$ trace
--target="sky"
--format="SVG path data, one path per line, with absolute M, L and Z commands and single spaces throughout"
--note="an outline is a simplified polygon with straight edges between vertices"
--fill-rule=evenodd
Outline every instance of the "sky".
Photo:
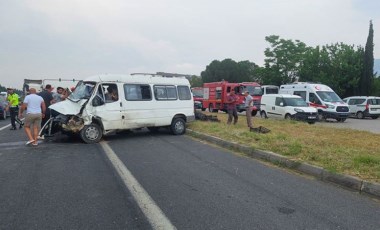
M 236 61 L 248 60 L 259 65 L 264 63 L 264 49 L 270 46 L 265 40 L 266 36 L 277 35 L 285 39 L 299 40 L 310 46 L 325 45 L 339 42 L 364 47 L 367 39 L 369 28 L 369 21 L 373 20 L 374 36 L 374 57 L 380 59 L 380 0 L 212 0 L 133 0 L 0 0 L 0 85 L 22 89 L 23 79 L 43 79 L 48 78 L 81 79 L 98 74 L 127 74 L 135 72 L 165 72 L 198 75 L 214 60 L 222 60 L 230 58 Z

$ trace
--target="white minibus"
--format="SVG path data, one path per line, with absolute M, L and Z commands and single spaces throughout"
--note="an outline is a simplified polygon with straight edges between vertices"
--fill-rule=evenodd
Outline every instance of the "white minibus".
M 49 135 L 59 131 L 68 134 L 78 133 L 85 143 L 94 143 L 99 141 L 102 136 L 115 131 L 136 129 L 145 127 L 152 131 L 156 130 L 160 127 L 168 127 L 174 135 L 179 135 L 184 134 L 186 130 L 186 122 L 190 122 L 194 120 L 194 103 L 189 82 L 185 77 L 165 77 L 154 74 L 132 74 L 130 75 L 101 75 L 90 77 L 82 81 L 80 81 L 70 96 L 64 101 L 54 104 L 49 107 L 52 111 L 53 116 L 41 130 L 41 134 L 46 133 Z

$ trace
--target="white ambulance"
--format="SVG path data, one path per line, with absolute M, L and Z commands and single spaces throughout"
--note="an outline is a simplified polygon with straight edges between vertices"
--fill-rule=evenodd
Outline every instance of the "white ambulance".
M 194 103 L 189 81 L 184 77 L 173 77 L 171 78 L 159 76 L 155 74 L 133 74 L 129 75 L 99 75 L 91 77 L 79 82 L 74 90 L 67 99 L 58 103 L 54 104 L 49 107 L 53 116 L 42 129 L 41 134 L 50 135 L 60 131 L 66 134 L 73 134 L 77 133 L 85 143 L 94 143 L 99 141 L 102 136 L 119 130 L 127 130 L 145 127 L 152 131 L 156 130 L 160 127 L 168 127 L 174 135 L 179 135 L 184 134 L 186 130 L 186 123 L 195 120 L 194 111 Z
M 335 119 L 340 122 L 344 122 L 349 115 L 349 108 L 347 104 L 329 87 L 325 85 L 321 84 L 304 82 L 299 82 L 295 83 L 282 85 L 280 87 L 279 94 L 289 94 L 301 96 L 310 106 L 315 107 L 318 111 L 318 120 L 324 120 L 330 118 Z

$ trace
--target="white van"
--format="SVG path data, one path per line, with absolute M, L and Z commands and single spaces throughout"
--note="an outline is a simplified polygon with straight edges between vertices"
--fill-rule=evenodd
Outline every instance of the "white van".
M 366 117 L 370 117 L 373 119 L 377 119 L 380 115 L 380 97 L 370 96 L 351 96 L 353 97 L 348 97 L 343 99 L 348 105 L 349 106 L 350 114 L 355 117 L 360 119 L 364 119 Z
M 49 135 L 59 131 L 68 134 L 78 133 L 85 143 L 94 143 L 99 141 L 103 135 L 120 130 L 127 130 L 146 127 L 152 131 L 156 130 L 160 127 L 169 127 L 173 134 L 178 135 L 184 134 L 186 130 L 186 122 L 194 121 L 194 103 L 190 88 L 189 82 L 185 77 L 181 78 L 177 77 L 173 78 L 164 77 L 153 74 L 133 74 L 129 75 L 101 75 L 91 77 L 79 82 L 72 94 L 64 101 L 54 104 L 49 107 L 52 111 L 53 116 L 42 129 L 41 133 L 43 132 Z
M 309 107 L 305 100 L 299 96 L 286 94 L 267 94 L 262 96 L 261 103 L 261 117 L 268 118 L 279 118 L 300 120 L 308 122 L 309 124 L 313 124 L 317 119 L 317 109 L 313 107 Z
M 304 82 L 295 83 L 283 85 L 281 84 L 279 94 L 287 94 L 298 95 L 302 97 L 310 106 L 315 107 L 318 111 L 318 120 L 323 120 L 328 118 L 332 118 L 337 120 L 341 122 L 345 121 L 349 114 L 349 108 L 347 104 L 329 87 L 325 85 L 321 84 L 317 84 Z

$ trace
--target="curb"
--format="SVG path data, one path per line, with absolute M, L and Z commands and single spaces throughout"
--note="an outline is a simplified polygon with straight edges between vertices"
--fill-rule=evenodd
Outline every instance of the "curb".
M 235 142 L 226 141 L 217 137 L 212 136 L 197 132 L 190 129 L 186 129 L 188 135 L 198 138 L 225 148 L 239 151 L 246 154 L 251 157 L 257 159 L 267 161 L 302 173 L 308 175 L 312 176 L 322 181 L 330 182 L 349 189 L 355 191 L 357 191 L 361 194 L 365 194 L 371 196 L 375 198 L 380 199 L 380 184 L 366 181 L 352 176 L 329 172 L 324 168 L 304 163 L 289 159 L 286 157 L 269 151 L 257 150 L 247 146 L 241 145 Z

